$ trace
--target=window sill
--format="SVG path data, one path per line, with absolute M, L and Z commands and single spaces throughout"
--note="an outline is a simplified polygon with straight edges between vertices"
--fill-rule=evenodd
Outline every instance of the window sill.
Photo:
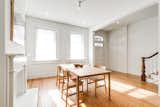
M 86 58 L 77 59 L 75 58 L 68 58 L 68 60 L 85 60 Z

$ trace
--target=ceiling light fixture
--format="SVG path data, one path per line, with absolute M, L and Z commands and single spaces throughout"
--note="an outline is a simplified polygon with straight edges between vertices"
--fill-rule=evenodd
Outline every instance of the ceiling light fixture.
M 83 2 L 88 1 L 86 0 L 78 0 L 78 8 L 81 8 Z

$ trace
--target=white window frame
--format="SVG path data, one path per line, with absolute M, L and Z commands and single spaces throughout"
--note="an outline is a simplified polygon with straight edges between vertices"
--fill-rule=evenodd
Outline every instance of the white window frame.
M 34 55 L 33 62 L 38 63 L 36 62 L 41 63 L 52 63 L 58 61 L 56 60 L 60 60 L 57 58 L 57 49 L 58 51 L 57 46 L 58 38 L 58 34 L 57 30 L 52 28 L 53 27 L 49 27 L 46 25 L 43 25 L 35 27 L 35 36 L 36 34 L 35 39 L 35 44 L 34 49 L 35 47 Z M 36 52 L 37 38 L 37 33 L 38 29 L 47 30 L 49 30 L 55 32 L 55 36 L 56 44 L 55 42 L 56 46 L 56 58 L 51 60 L 37 60 L 36 57 Z M 45 27 L 44 28 L 44 26 L 45 26 Z

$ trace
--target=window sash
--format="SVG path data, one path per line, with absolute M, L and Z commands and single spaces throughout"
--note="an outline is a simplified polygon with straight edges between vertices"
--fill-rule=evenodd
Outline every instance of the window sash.
M 84 36 L 80 34 L 71 34 L 70 37 L 70 59 L 84 59 Z
M 54 30 L 42 29 L 37 29 L 36 40 L 36 45 L 35 60 L 38 61 L 49 61 L 56 60 L 56 32 Z

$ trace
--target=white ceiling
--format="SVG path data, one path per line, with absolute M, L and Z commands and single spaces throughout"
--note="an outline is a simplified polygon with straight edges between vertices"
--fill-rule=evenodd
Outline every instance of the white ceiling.
M 80 10 L 78 8 L 77 1 L 79 0 L 26 0 L 26 8 L 25 10 L 27 14 L 28 15 L 41 18 L 70 24 L 80 26 L 89 28 L 90 27 L 104 23 L 111 21 L 113 18 L 121 16 L 127 13 L 135 8 L 139 7 L 152 3 L 157 0 L 88 0 L 84 2 L 83 2 L 82 6 Z M 17 1 L 19 0 L 15 0 Z
M 115 29 L 128 24 L 136 22 L 140 20 L 142 20 L 150 17 L 154 17 L 158 16 L 158 4 L 154 4 L 150 6 L 142 9 L 131 14 L 129 14 L 125 17 L 119 18 L 118 21 L 114 21 L 111 23 L 100 29 L 102 30 L 109 31 L 113 29 Z

